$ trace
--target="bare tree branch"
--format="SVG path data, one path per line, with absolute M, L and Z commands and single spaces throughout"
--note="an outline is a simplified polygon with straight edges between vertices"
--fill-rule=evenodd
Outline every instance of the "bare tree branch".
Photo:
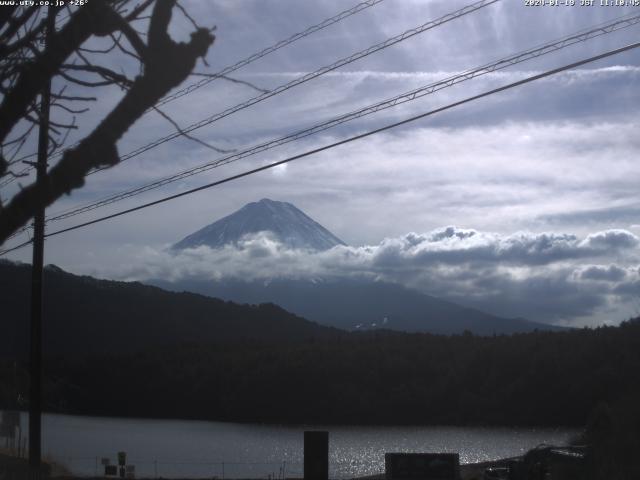
M 186 132 L 168 115 L 159 108 L 154 105 L 153 109 L 174 126 L 174 127 L 180 134 L 188 139 L 206 147 L 219 153 L 231 153 L 236 150 L 225 150 L 207 143 L 193 136 Z
M 185 18 L 187 18 L 193 26 L 197 29 L 202 28 L 197 23 L 191 16 L 182 6 L 179 2 L 176 2 L 176 7 L 181 11 Z
M 139 57 L 144 60 L 146 53 L 147 48 L 143 41 L 140 38 L 138 34 L 128 22 L 120 18 L 120 21 L 118 21 L 118 29 L 122 32 L 136 52 Z
M 92 49 L 85 47 L 81 47 L 76 50 L 76 52 L 83 52 L 95 54 L 104 54 L 109 53 L 115 49 L 117 45 L 114 41 L 110 47 L 101 50 L 97 49 Z
M 269 93 L 271 90 L 264 89 L 248 81 L 242 80 L 225 75 L 195 72 L 191 74 L 194 76 L 200 76 L 212 78 L 219 78 L 233 83 L 247 86 L 262 93 Z
M 108 29 L 108 18 L 114 13 L 110 8 L 105 0 L 92 0 L 74 14 L 61 31 L 52 35 L 50 44 L 45 52 L 24 66 L 16 83 L 3 99 L 0 109 L 0 142 L 4 139 L 15 125 L 24 115 L 29 104 L 31 104 L 42 89 L 47 79 L 55 75 L 66 58 L 92 35 L 101 33 Z
M 20 49 L 26 47 L 30 43 L 34 41 L 37 36 L 41 34 L 44 30 L 46 23 L 46 19 L 42 19 L 38 26 L 28 31 L 26 35 L 15 42 L 11 44 L 4 44 L 0 43 L 0 57 L 8 56 L 16 52 Z
M 121 137 L 148 109 L 152 107 L 173 88 L 183 82 L 194 68 L 198 59 L 204 56 L 215 39 L 208 29 L 199 29 L 192 33 L 189 43 L 175 43 L 167 32 L 175 0 L 162 0 L 155 3 L 149 28 L 143 74 L 137 77 L 118 104 L 87 137 L 76 146 L 65 151 L 60 161 L 49 170 L 44 182 L 30 185 L 14 196 L 6 207 L 0 211 L 0 243 L 4 242 L 11 234 L 30 220 L 33 211 L 39 206 L 48 206 L 61 196 L 83 185 L 87 174 L 93 169 L 117 164 L 119 160 L 116 144 Z M 39 59 L 39 75 L 54 75 L 69 55 L 66 45 L 64 53 L 48 51 L 43 55 L 49 59 L 43 64 Z M 74 48 L 79 47 L 92 30 L 77 24 L 80 13 L 87 9 L 80 9 L 59 35 L 73 24 L 83 38 L 82 42 L 73 41 Z M 87 5 L 93 5 L 93 15 L 97 15 L 99 8 L 108 9 L 103 14 L 109 17 L 109 26 L 116 22 L 111 15 L 119 15 L 101 0 L 93 0 Z M 36 92 L 41 81 L 21 86 L 25 93 Z M 10 129 L 12 122 L 0 121 L 0 139 L 5 137 L 4 129 Z M 14 99 L 15 105 L 22 113 L 27 108 Z M 7 110 L 6 99 L 0 107 L 0 114 Z M 106 27 L 99 33 L 111 34 Z M 91 21 L 90 15 L 84 15 L 84 20 Z
M 111 33 L 111 37 L 114 42 L 114 43 L 118 48 L 119 50 L 128 55 L 141 62 L 143 62 L 143 60 L 141 56 L 133 52 L 132 52 L 123 45 L 122 45 L 121 41 L 122 35 L 121 35 L 117 37 Z
M 93 81 L 87 81 L 76 78 L 68 74 L 61 70 L 58 74 L 66 80 L 72 83 L 83 86 L 88 87 L 96 87 L 112 85 L 119 83 L 115 80 Z
M 59 143 L 59 144 L 54 147 L 51 151 L 50 154 L 55 151 L 58 147 L 63 145 L 66 143 L 68 136 L 70 133 L 72 129 L 67 129 L 63 138 Z M 75 128 L 76 122 L 76 116 L 74 115 L 72 119 L 72 124 Z
M 134 82 L 127 77 L 102 66 L 86 64 L 88 65 L 76 65 L 64 64 L 61 68 L 68 70 L 73 70 L 94 73 L 99 75 L 110 83 L 116 83 L 125 86 L 131 86 Z
M 152 4 L 154 0 L 145 0 L 140 4 L 136 7 L 133 10 L 130 14 L 125 17 L 126 22 L 130 22 L 136 19 L 138 19 L 138 16 L 143 12 Z
M 63 100 L 72 101 L 96 101 L 97 99 L 96 97 L 92 97 L 72 96 L 68 96 L 57 94 L 53 94 L 52 92 L 52 98 Z
M 50 107 L 56 107 L 61 109 L 69 113 L 74 114 L 81 114 L 86 112 L 90 110 L 89 108 L 77 109 L 73 109 L 64 105 L 59 103 L 53 102 Z
M 7 21 L 8 27 L 5 31 L 0 34 L 0 41 L 7 41 L 16 34 L 19 30 L 28 20 L 33 14 L 37 13 L 38 7 L 32 6 L 24 11 L 24 13 L 16 18 L 9 17 Z
M 12 17 L 16 7 L 15 5 L 7 5 L 3 7 L 5 8 L 0 9 L 0 32 L 3 32 L 2 31 Z

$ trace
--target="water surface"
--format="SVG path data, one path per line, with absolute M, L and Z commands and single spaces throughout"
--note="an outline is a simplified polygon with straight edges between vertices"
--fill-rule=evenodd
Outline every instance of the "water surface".
M 127 451 L 128 463 L 135 464 L 137 476 L 232 478 L 277 478 L 302 476 L 303 430 L 328 430 L 330 434 L 330 477 L 347 478 L 383 472 L 385 452 L 459 452 L 462 463 L 470 463 L 519 455 L 541 443 L 562 444 L 577 431 L 569 429 L 489 428 L 450 427 L 424 427 L 280 426 L 199 421 L 109 418 L 45 414 L 43 418 L 43 453 L 63 464 L 75 474 L 93 475 L 102 471 L 101 460 L 105 456 L 115 463 L 117 451 Z M 23 414 L 23 425 L 27 425 L 27 416 Z

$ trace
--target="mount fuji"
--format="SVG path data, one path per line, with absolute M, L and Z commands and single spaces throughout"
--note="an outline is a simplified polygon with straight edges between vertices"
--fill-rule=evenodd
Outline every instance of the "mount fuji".
M 466 330 L 482 335 L 503 334 L 541 330 L 557 330 L 561 327 L 515 318 L 504 318 L 428 295 L 397 284 L 363 278 L 332 276 L 325 278 L 272 278 L 268 281 L 230 278 L 222 278 L 217 280 L 189 277 L 173 282 L 161 279 L 150 279 L 148 283 L 173 291 L 188 291 L 235 302 L 252 304 L 273 303 L 297 315 L 320 324 L 348 330 L 384 329 L 408 332 L 423 332 L 443 334 L 461 333 Z M 345 243 L 325 228 L 290 203 L 264 199 L 246 205 L 237 211 L 187 236 L 172 247 L 173 252 L 204 245 L 215 248 L 236 244 L 247 234 L 268 231 L 280 242 L 290 248 L 312 251 L 323 251 Z
M 172 251 L 198 247 L 204 245 L 213 248 L 219 248 L 229 244 L 236 244 L 246 235 L 266 231 L 271 232 L 279 242 L 290 248 L 323 251 L 338 245 L 346 244 L 321 225 L 290 203 L 270 200 L 265 198 L 257 202 L 250 203 L 233 213 L 189 235 L 172 246 Z

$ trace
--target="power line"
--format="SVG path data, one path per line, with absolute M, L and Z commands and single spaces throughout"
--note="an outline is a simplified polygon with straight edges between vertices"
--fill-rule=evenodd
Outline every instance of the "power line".
M 353 15 L 367 8 L 369 8 L 383 1 L 384 0 L 367 0 L 337 14 L 330 18 L 326 19 L 320 23 L 309 27 L 303 31 L 294 34 L 286 39 L 280 41 L 273 45 L 253 54 L 246 58 L 215 73 L 209 78 L 203 79 L 161 99 L 156 106 L 160 106 L 186 95 L 212 82 L 221 77 L 239 69 L 257 60 L 286 46 Z
M 24 168 L 15 174 L 15 176 L 7 175 L 7 177 L 4 181 L 0 182 L 0 188 L 2 188 L 10 184 L 18 178 L 24 176 L 32 170 L 35 168 L 31 166 Z M 24 159 L 29 158 L 36 155 L 37 154 L 33 154 L 22 158 Z
M 34 241 L 31 239 L 11 248 L 0 251 L 0 256 L 2 256 L 13 251 L 15 251 L 31 244 Z
M 361 139 L 422 119 L 489 96 L 565 71 L 640 47 L 640 41 L 632 44 L 594 56 L 523 79 L 464 99 L 394 123 L 314 149 L 235 175 L 188 190 L 109 215 L 49 233 L 46 237 L 54 236 L 98 223 L 130 213 L 163 203 L 248 176 L 272 168 Z M 2 251 L 0 256 L 32 243 L 29 241 L 12 248 Z
M 133 189 L 79 207 L 75 207 L 50 217 L 48 221 L 58 221 L 108 205 L 218 167 L 222 166 L 323 131 L 338 125 L 409 102 L 465 81 L 527 61 L 620 29 L 640 23 L 640 14 L 629 18 L 622 19 L 571 35 L 544 45 L 529 49 L 496 61 L 432 83 L 402 94 L 334 118 L 280 138 L 274 139 L 241 151 Z
M 120 157 L 120 163 L 145 152 L 159 145 L 190 132 L 215 122 L 220 119 L 265 100 L 271 97 L 310 80 L 396 44 L 414 36 L 491 5 L 501 0 L 480 0 L 414 28 L 408 30 L 398 35 L 337 61 L 332 64 L 300 77 L 278 87 L 274 90 L 262 94 L 247 101 L 225 110 L 172 134 L 168 135 Z M 88 173 L 87 176 L 103 170 L 106 168 L 98 168 Z M 13 234 L 10 238 L 24 231 L 28 227 L 24 227 Z
M 261 94 L 246 101 L 226 109 L 200 121 L 190 125 L 179 132 L 175 132 L 121 156 L 119 164 L 169 141 L 201 128 L 288 90 L 341 67 L 354 62 L 417 35 L 496 3 L 501 0 L 480 0 L 455 11 L 411 29 L 391 38 L 341 59 L 329 65 L 285 83 L 268 92 Z M 99 172 L 109 167 L 94 169 L 89 175 Z
M 194 83 L 167 96 L 160 100 L 155 107 L 163 105 L 188 94 L 216 80 L 276 51 L 301 39 L 307 37 L 366 9 L 375 6 L 385 0 L 366 0 L 355 5 L 317 24 L 307 27 L 306 29 L 276 43 L 239 61 L 234 64 L 228 66 L 206 78 Z M 1 188 L 13 182 L 16 177 L 9 177 L 0 183 Z M 16 175 L 22 176 L 28 172 L 34 167 L 26 167 Z M 27 159 L 36 155 L 35 153 L 22 157 L 21 160 Z M 56 157 L 62 154 L 62 149 L 52 155 Z M 63 21 L 70 17 L 70 14 L 57 21 Z M 78 142 L 70 147 L 71 148 L 79 143 Z M 146 113 L 152 110 L 148 109 Z
M 321 68 L 313 72 L 304 75 L 241 103 L 226 109 L 200 121 L 190 125 L 179 132 L 175 132 L 125 154 L 120 157 L 120 164 L 153 148 L 224 118 L 279 94 L 343 66 L 354 62 L 424 32 L 498 2 L 501 0 L 481 0 L 419 26 L 408 30 L 398 35 L 339 60 L 330 65 Z M 87 173 L 90 175 L 107 169 L 110 167 L 102 167 Z M 0 184 L 0 188 L 12 182 L 14 178 L 10 178 Z M 27 172 L 30 168 L 26 168 L 23 172 Z M 59 151 L 58 156 L 63 153 Z

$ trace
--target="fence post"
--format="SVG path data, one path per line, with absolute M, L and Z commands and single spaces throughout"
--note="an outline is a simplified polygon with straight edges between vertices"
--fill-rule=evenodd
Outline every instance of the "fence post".
M 22 429 L 20 425 L 18 428 L 18 458 L 21 458 L 22 437 Z

